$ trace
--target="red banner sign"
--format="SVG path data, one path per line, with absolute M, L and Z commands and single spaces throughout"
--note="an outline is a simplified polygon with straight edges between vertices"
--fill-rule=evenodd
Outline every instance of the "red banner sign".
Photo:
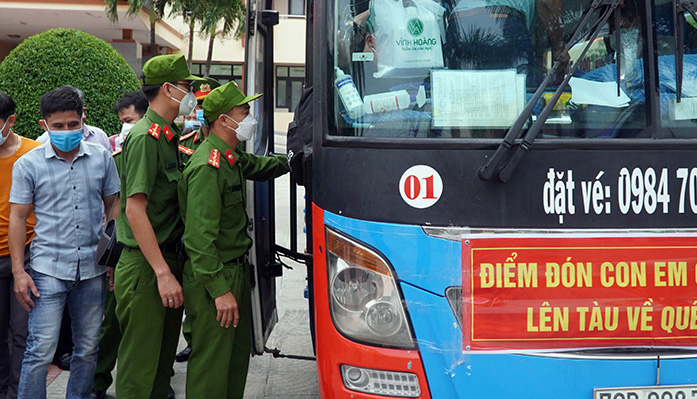
M 463 238 L 463 344 L 466 350 L 544 350 L 577 348 L 670 346 L 675 347 L 697 347 L 697 237 L 671 236 L 592 236 L 565 237 L 555 236 L 473 236 Z

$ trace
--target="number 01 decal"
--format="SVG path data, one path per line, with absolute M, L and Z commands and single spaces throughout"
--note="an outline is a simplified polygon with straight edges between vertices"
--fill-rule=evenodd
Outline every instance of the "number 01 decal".
M 415 208 L 422 209 L 427 208 L 435 204 L 441 197 L 443 190 L 443 183 L 441 178 L 437 171 L 429 166 L 423 165 L 417 165 L 408 169 L 402 176 L 399 183 L 399 187 L 400 193 L 404 201 L 409 205 Z

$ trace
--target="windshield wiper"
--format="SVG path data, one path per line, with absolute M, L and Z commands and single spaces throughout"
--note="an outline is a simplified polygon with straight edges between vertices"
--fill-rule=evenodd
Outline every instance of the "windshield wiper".
M 569 51 L 584 38 L 590 36 L 578 60 L 583 59 L 610 16 L 614 14 L 615 32 L 617 45 L 616 56 L 618 96 L 620 92 L 620 56 L 621 52 L 620 29 L 620 7 L 624 0 L 594 0 L 590 7 L 585 13 L 583 18 L 573 35 L 532 97 L 507 133 L 494 154 L 488 162 L 478 170 L 479 177 L 484 180 L 489 180 L 496 174 L 502 182 L 508 181 L 518 163 L 524 154 L 529 148 L 550 114 L 574 73 L 580 67 L 577 61 L 569 70 L 561 83 L 525 136 L 521 144 L 516 147 L 513 154 L 508 154 L 513 148 L 514 141 L 519 135 L 524 125 L 532 113 L 533 109 L 552 79 L 560 70 Z M 600 19 L 584 30 L 594 12 L 603 9 Z
M 677 103 L 681 102 L 683 77 L 684 41 L 685 13 L 689 13 L 697 24 L 697 18 L 694 10 L 697 10 L 697 1 L 693 0 L 673 0 L 673 7 L 675 50 L 675 67 L 676 91 Z

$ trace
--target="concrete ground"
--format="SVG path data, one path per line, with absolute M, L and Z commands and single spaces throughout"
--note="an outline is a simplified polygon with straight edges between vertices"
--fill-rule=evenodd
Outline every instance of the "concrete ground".
M 306 283 L 306 271 L 304 265 L 285 260 L 292 270 L 285 269 L 282 277 L 277 279 L 278 322 L 266 345 L 270 349 L 278 349 L 284 354 L 290 355 L 313 356 L 309 325 L 308 303 L 303 294 Z M 314 361 L 274 358 L 269 354 L 251 358 L 244 398 L 269 398 L 286 399 L 319 398 L 316 365 Z M 289 177 L 286 175 L 276 180 L 277 243 L 287 247 L 289 242 Z M 47 399 L 57 399 L 64 398 L 69 372 L 52 367 L 47 390 Z M 175 363 L 172 383 L 177 399 L 185 399 L 186 363 Z M 276 132 L 276 152 L 285 153 L 285 132 Z M 299 223 L 302 223 L 303 193 L 300 189 L 297 195 L 298 201 Z M 183 349 L 187 344 L 181 337 L 178 349 Z M 112 399 L 115 395 L 113 384 L 108 393 Z M 304 240 L 298 246 L 299 250 L 304 249 Z M 297 227 L 302 238 L 302 224 Z

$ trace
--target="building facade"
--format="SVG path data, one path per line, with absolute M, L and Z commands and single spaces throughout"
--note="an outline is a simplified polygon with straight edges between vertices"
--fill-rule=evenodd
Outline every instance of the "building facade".
M 111 44 L 126 60 L 136 73 L 140 73 L 142 64 L 153 52 L 150 46 L 150 32 L 149 11 L 144 8 L 135 16 L 127 16 L 128 3 L 124 0 L 118 7 L 118 23 L 111 23 L 107 17 L 103 0 L 6 0 L 0 2 L 0 62 L 16 46 L 29 36 L 54 28 L 73 28 L 81 30 L 100 38 Z M 274 31 L 274 68 L 276 116 L 275 130 L 284 131 L 292 117 L 291 112 L 300 96 L 304 74 L 305 50 L 305 0 L 275 0 L 274 9 L 279 10 L 280 20 Z M 216 38 L 213 48 L 212 62 L 209 74 L 223 83 L 234 80 L 244 87 L 244 40 L 236 40 L 229 38 Z M 189 28 L 180 16 L 166 16 L 155 24 L 156 45 L 155 54 L 187 54 L 189 42 Z M 208 38 L 203 38 L 195 31 L 191 72 L 203 76 L 208 52 Z

